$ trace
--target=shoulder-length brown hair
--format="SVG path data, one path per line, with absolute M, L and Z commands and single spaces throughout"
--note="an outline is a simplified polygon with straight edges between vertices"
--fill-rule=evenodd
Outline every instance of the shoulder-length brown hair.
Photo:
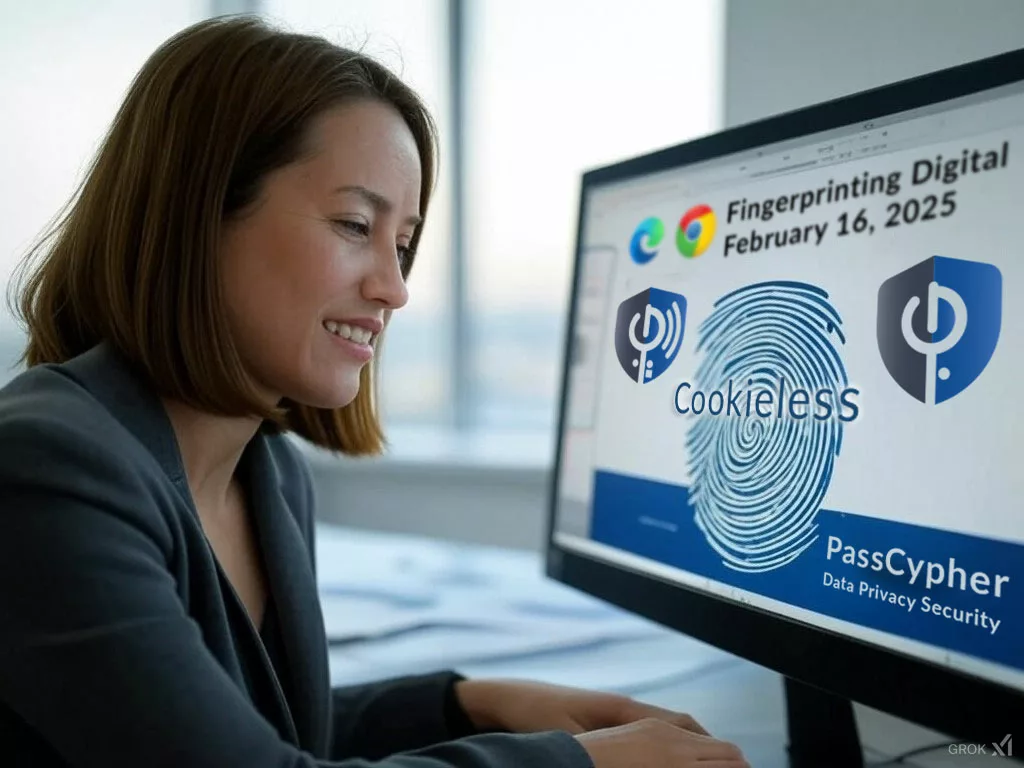
M 320 447 L 350 454 L 377 454 L 385 444 L 376 406 L 378 369 L 376 360 L 362 370 L 360 391 L 351 405 L 332 411 L 286 401 L 271 410 L 261 403 L 227 330 L 217 254 L 223 224 L 258 199 L 265 175 L 304 156 L 311 121 L 324 111 L 355 99 L 378 99 L 395 107 L 406 121 L 418 146 L 422 167 L 421 216 L 425 216 L 436 173 L 437 137 L 434 122 L 418 96 L 379 62 L 318 37 L 281 31 L 250 15 L 205 20 L 176 34 L 155 51 L 136 76 L 81 186 L 49 229 L 27 255 L 19 271 L 29 269 L 34 256 L 42 259 L 23 284 L 15 311 L 30 336 L 20 361 L 29 366 L 66 361 L 106 339 L 138 367 L 160 394 L 217 414 L 260 416 L 269 432 L 292 431 Z M 410 247 L 414 252 L 422 232 L 418 228 Z

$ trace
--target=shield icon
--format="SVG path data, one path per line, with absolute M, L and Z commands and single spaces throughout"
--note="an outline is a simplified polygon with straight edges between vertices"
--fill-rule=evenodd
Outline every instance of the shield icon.
M 622 368 L 634 380 L 641 384 L 654 380 L 668 368 L 680 350 L 685 326 L 686 298 L 679 294 L 651 287 L 623 301 L 618 308 L 614 340 L 617 357 Z
M 966 389 L 981 375 L 994 354 L 1000 333 L 1002 308 L 1002 275 L 992 264 L 934 256 L 886 280 L 879 289 L 876 334 L 882 360 L 893 379 L 910 395 L 927 404 L 938 404 L 950 399 Z

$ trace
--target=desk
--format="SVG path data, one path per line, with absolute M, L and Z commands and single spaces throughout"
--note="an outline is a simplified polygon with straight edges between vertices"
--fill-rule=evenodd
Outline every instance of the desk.
M 518 678 L 623 693 L 639 700 L 691 714 L 716 736 L 737 743 L 756 768 L 787 768 L 784 695 L 780 675 L 603 603 L 544 577 L 539 553 L 475 546 L 411 536 L 322 525 L 318 529 L 317 555 L 319 584 L 329 640 L 332 684 L 343 685 L 451 668 L 471 677 Z M 873 719 L 857 717 L 865 744 L 885 744 L 886 750 L 865 749 L 869 764 L 943 737 L 875 713 Z M 900 764 L 910 767 L 990 765 L 938 752 Z M 864 731 L 863 723 L 874 723 L 875 736 Z

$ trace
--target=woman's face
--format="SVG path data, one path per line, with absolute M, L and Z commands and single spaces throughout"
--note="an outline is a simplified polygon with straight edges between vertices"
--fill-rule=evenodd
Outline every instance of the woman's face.
M 366 101 L 340 107 L 321 116 L 313 128 L 314 156 L 275 171 L 265 180 L 262 197 L 250 214 L 226 227 L 222 253 L 226 298 L 231 332 L 249 370 L 274 404 L 282 397 L 319 408 L 338 408 L 351 402 L 358 392 L 360 369 L 373 358 L 375 341 L 389 313 L 404 306 L 408 297 L 402 270 L 419 217 L 421 167 L 415 139 L 399 113 L 387 104 Z

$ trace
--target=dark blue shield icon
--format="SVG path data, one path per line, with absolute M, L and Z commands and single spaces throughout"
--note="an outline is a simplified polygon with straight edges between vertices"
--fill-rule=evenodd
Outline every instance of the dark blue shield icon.
M 685 326 L 686 298 L 679 294 L 654 288 L 649 288 L 625 300 L 619 305 L 615 331 L 615 345 L 617 357 L 624 371 L 634 380 L 642 384 L 653 380 L 666 370 L 679 352 Z
M 879 289 L 876 333 L 881 357 L 892 378 L 910 395 L 926 404 L 938 404 L 950 399 L 966 389 L 981 375 L 994 354 L 1000 333 L 1002 308 L 1002 275 L 992 264 L 934 256 L 886 280 Z

